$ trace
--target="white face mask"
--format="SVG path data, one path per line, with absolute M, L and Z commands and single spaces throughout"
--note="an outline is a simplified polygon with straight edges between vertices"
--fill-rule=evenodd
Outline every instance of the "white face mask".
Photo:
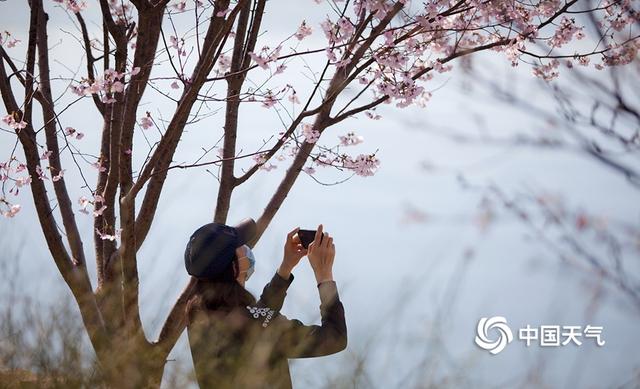
M 256 263 L 255 257 L 251 249 L 247 247 L 246 253 L 245 256 L 241 257 L 242 258 L 246 258 L 249 260 L 250 264 L 249 268 L 247 269 L 246 274 L 245 282 L 249 279 L 254 272 L 255 268 L 255 261 Z
M 255 257 L 251 249 L 249 249 L 247 253 L 247 258 L 248 258 L 250 262 L 250 266 L 248 270 L 247 271 L 247 275 L 245 281 L 249 279 L 252 274 L 254 273 L 256 260 L 255 261 Z

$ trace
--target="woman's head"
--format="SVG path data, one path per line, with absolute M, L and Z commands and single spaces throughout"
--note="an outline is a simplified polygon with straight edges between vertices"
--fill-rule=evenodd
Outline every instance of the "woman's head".
M 208 281 L 222 283 L 231 283 L 236 282 L 243 287 L 245 283 L 252 274 L 254 270 L 255 262 L 255 258 L 250 248 L 246 245 L 242 245 L 236 249 L 232 256 L 232 259 L 227 266 L 223 268 L 214 275 L 207 277 L 197 277 L 203 281 Z
M 185 250 L 185 266 L 188 273 L 193 276 L 200 279 L 214 279 L 218 278 L 227 271 L 233 260 L 240 260 L 245 257 L 253 264 L 253 260 L 247 243 L 255 236 L 256 224 L 252 219 L 246 219 L 234 227 L 219 223 L 209 223 L 197 229 L 191 236 Z
M 229 310 L 237 306 L 246 306 L 254 303 L 255 299 L 244 287 L 246 281 L 253 272 L 255 261 L 253 254 L 248 246 L 244 245 L 236 248 L 233 259 L 223 270 L 217 273 L 215 277 L 209 278 L 199 278 L 196 284 L 193 297 L 190 300 L 187 306 L 187 312 L 191 322 L 198 311 L 206 311 Z

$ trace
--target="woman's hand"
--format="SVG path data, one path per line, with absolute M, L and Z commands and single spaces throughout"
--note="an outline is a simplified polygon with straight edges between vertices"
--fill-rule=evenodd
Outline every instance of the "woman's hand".
M 312 267 L 318 284 L 325 281 L 333 281 L 332 271 L 335 255 L 335 246 L 333 243 L 333 239 L 326 231 L 323 235 L 323 227 L 320 223 L 313 241 L 308 248 L 308 255 L 309 261 Z
M 284 247 L 283 261 L 278 270 L 278 274 L 284 279 L 288 279 L 292 270 L 299 262 L 302 257 L 306 255 L 308 250 L 303 247 L 300 239 L 297 234 L 299 227 L 297 227 L 287 234 L 287 238 Z

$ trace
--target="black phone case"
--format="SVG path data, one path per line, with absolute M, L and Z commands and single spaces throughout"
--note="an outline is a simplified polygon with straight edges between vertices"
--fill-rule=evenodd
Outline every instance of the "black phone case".
M 297 233 L 299 237 L 304 248 L 308 248 L 309 244 L 314 240 L 316 232 L 316 230 L 307 230 L 299 229 Z

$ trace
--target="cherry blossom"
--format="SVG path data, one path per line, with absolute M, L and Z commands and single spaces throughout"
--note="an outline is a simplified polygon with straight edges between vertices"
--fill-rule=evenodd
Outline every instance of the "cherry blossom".
M 263 69 L 269 69 L 269 63 L 277 60 L 278 57 L 282 48 L 281 46 L 277 46 L 275 49 L 270 51 L 270 47 L 266 46 L 261 49 L 260 54 L 256 54 L 255 52 L 249 52 L 248 54 L 257 65 Z
M 178 11 L 184 11 L 186 8 L 186 0 L 180 0 L 173 4 L 171 4 L 171 6 L 172 8 Z
M 109 6 L 111 14 L 114 18 L 115 24 L 120 25 L 126 26 L 133 17 L 132 13 L 133 11 L 133 5 L 129 1 L 117 0 L 109 0 Z
M 278 102 L 277 98 L 273 95 L 271 91 L 268 91 L 267 95 L 266 95 L 264 101 L 263 99 L 262 106 L 268 108 L 269 108 L 273 106 Z
M 50 179 L 46 176 L 46 174 L 43 170 L 40 165 L 37 165 L 36 168 L 36 172 L 40 180 L 46 180 Z
M 570 19 L 563 17 L 558 28 L 553 36 L 550 41 L 550 46 L 558 48 L 571 41 L 575 36 L 577 39 L 581 39 L 585 36 L 582 32 L 583 28 L 576 26 L 574 19 Z
M 350 146 L 359 144 L 363 142 L 364 138 L 360 135 L 356 135 L 355 132 L 348 132 L 347 134 L 343 136 L 339 136 L 340 141 L 342 146 Z
M 220 73 L 224 73 L 230 69 L 231 63 L 231 58 L 228 56 L 224 54 L 220 54 L 219 58 L 218 59 L 218 65 Z
M 279 64 L 276 68 L 276 72 L 275 70 L 274 74 L 280 74 L 284 72 L 285 69 L 286 71 L 287 66 L 284 64 Z
M 107 170 L 102 164 L 101 161 L 99 161 L 92 163 L 92 166 L 97 169 L 98 169 L 99 172 L 103 172 Z
M 369 155 L 361 154 L 354 159 L 348 158 L 343 161 L 343 167 L 351 169 L 358 175 L 363 176 L 372 176 L 377 170 L 380 164 L 380 160 L 373 155 L 374 154 Z
M 107 208 L 107 206 L 106 205 L 102 205 L 102 207 L 98 209 L 94 210 L 93 215 L 95 217 L 97 217 L 103 214 L 103 213 Z
M 84 96 L 94 94 L 102 94 L 101 101 L 106 104 L 110 104 L 117 101 L 114 97 L 115 93 L 124 93 L 124 83 L 121 81 L 124 79 L 125 73 L 118 72 L 110 68 L 104 71 L 103 75 L 92 82 L 86 79 L 81 80 L 78 85 L 72 85 L 71 88 L 72 92 L 80 96 Z M 132 75 L 140 71 L 137 66 L 128 74 Z
M 82 196 L 78 199 L 78 203 L 79 203 L 81 207 L 80 212 L 85 214 L 89 214 L 89 211 L 86 209 L 87 207 L 90 203 L 88 199 L 84 196 Z
M 53 152 L 51 151 L 45 150 L 41 156 L 40 155 L 40 160 L 48 160 L 50 156 Z
M 62 169 L 57 175 L 52 177 L 52 181 L 55 182 L 56 182 L 63 178 L 64 174 L 64 173 L 66 169 Z
M 293 91 L 291 95 L 288 98 L 288 100 L 294 104 L 300 104 L 300 100 L 299 100 L 295 91 Z
M 70 136 L 75 136 L 76 139 L 81 140 L 84 136 L 84 134 L 83 133 L 76 130 L 75 128 L 71 127 L 66 127 L 64 131 L 65 135 Z
M 15 185 L 19 188 L 20 188 L 25 185 L 29 185 L 31 182 L 32 181 L 31 176 L 26 176 L 24 177 L 19 177 L 15 179 Z
M 86 9 L 87 5 L 86 5 L 85 1 L 70 0 L 52 0 L 55 2 L 64 5 L 68 10 L 74 12 L 72 13 L 77 13 L 85 9 Z
M 150 112 L 146 111 L 146 116 L 142 117 L 139 122 L 141 127 L 145 130 L 150 128 L 154 126 L 153 120 L 152 120 Z
M 120 93 L 124 92 L 124 85 L 123 83 L 119 81 L 114 81 L 110 86 L 110 92 L 113 93 Z
M 312 33 L 312 29 L 311 27 L 307 25 L 306 21 L 303 21 L 302 23 L 294 35 L 297 39 L 301 41 L 302 40 L 306 37 L 311 35 Z
M 5 116 L 4 116 L 2 120 L 5 123 L 10 127 L 16 130 L 19 130 L 24 128 L 28 125 L 27 124 L 26 122 L 22 120 L 18 121 L 15 120 L 15 115 L 13 114 L 9 114 Z
M 101 238 L 99 239 L 105 240 L 114 241 L 118 238 L 119 238 L 121 233 L 121 229 L 117 229 L 115 234 L 114 235 L 108 234 L 102 232 L 96 228 L 95 230 L 96 234 Z
M 20 40 L 13 38 L 10 32 L 6 31 L 0 33 L 0 46 L 4 46 L 7 48 L 12 48 L 16 46 L 20 41 Z
M 170 41 L 170 46 L 175 49 L 180 56 L 186 56 L 186 51 L 184 50 L 185 40 L 172 35 L 169 39 Z
M 216 13 L 216 16 L 219 17 L 225 17 L 231 10 L 232 9 L 228 8 L 224 10 L 222 10 Z
M 272 170 L 277 168 L 277 165 L 271 164 L 273 163 L 266 164 L 266 153 L 260 153 L 262 154 L 257 154 L 252 157 L 252 159 L 257 163 L 255 164 L 260 164 L 259 169 L 264 170 L 268 172 Z
M 2 211 L 2 215 L 7 218 L 13 218 L 21 209 L 21 205 L 17 204 L 14 204 L 10 206 L 8 211 Z
M 269 68 L 268 63 L 268 58 L 262 56 L 251 52 L 249 54 L 253 61 L 255 61 L 257 65 L 264 69 L 268 69 Z
M 557 70 L 560 63 L 557 59 L 553 60 L 549 61 L 549 63 L 545 65 L 540 65 L 533 68 L 533 73 L 534 75 L 543 79 L 546 81 L 549 81 L 559 76 L 558 70 Z
M 320 132 L 318 130 L 314 129 L 312 125 L 308 124 L 303 124 L 303 134 L 307 143 L 314 143 L 318 140 L 320 136 Z
M 374 114 L 374 113 L 370 111 L 366 111 L 364 115 L 373 120 L 379 120 L 381 119 L 381 115 L 377 114 Z

